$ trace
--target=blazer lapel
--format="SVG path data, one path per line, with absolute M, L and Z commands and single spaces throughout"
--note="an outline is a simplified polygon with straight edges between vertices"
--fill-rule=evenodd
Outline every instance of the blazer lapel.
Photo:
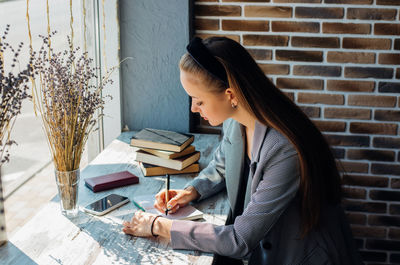
M 247 183 L 246 193 L 245 198 L 244 207 L 245 209 L 250 201 L 253 188 L 253 186 L 257 187 L 260 178 L 258 177 L 254 178 L 254 175 L 256 171 L 258 162 L 259 162 L 260 158 L 260 152 L 266 136 L 268 127 L 256 121 L 252 144 L 251 158 L 251 162 L 249 172 L 249 177 Z
M 243 125 L 233 120 L 233 123 L 230 129 L 227 133 L 226 137 L 228 141 L 226 142 L 228 143 L 225 147 L 226 167 L 225 169 L 227 193 L 231 205 L 231 209 L 234 209 L 236 202 L 238 193 L 240 177 L 241 177 L 243 170 L 244 146 L 244 137 L 245 133 Z

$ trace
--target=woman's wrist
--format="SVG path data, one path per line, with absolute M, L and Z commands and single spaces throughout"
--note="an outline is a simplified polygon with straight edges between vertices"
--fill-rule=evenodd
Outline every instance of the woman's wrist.
M 152 232 L 156 235 L 169 239 L 171 238 L 170 233 L 170 232 L 172 225 L 172 220 L 170 220 L 166 218 L 160 217 L 161 218 L 157 218 L 154 223 Z
M 184 189 L 188 191 L 191 193 L 191 201 L 198 200 L 196 199 L 200 198 L 200 195 L 196 189 L 192 186 L 189 186 Z

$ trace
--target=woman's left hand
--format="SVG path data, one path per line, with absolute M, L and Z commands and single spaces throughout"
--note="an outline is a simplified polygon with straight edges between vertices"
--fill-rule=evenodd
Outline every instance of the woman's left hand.
M 156 214 L 148 213 L 141 211 L 137 211 L 132 218 L 130 222 L 125 221 L 123 222 L 123 226 L 124 226 L 122 230 L 125 234 L 129 234 L 134 236 L 143 237 L 147 237 L 152 236 L 151 231 L 151 225 L 154 219 L 157 215 Z

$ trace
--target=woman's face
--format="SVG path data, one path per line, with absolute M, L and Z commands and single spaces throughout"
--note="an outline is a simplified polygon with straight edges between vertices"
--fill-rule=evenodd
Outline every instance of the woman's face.
M 231 117 L 232 113 L 233 113 L 231 105 L 230 96 L 226 91 L 220 93 L 214 92 L 210 92 L 210 89 L 207 88 L 202 80 L 196 76 L 188 72 L 181 70 L 180 73 L 180 78 L 182 85 L 186 92 L 192 99 L 191 112 L 197 112 L 206 120 L 213 126 L 218 126 L 227 119 Z

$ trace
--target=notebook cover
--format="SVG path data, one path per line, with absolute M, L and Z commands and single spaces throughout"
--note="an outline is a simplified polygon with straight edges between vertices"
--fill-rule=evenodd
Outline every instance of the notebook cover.
M 120 171 L 122 172 L 118 172 L 110 174 L 94 177 L 88 178 L 85 179 L 85 183 L 87 187 L 91 189 L 93 192 L 97 192 L 106 190 L 123 186 L 132 184 L 136 184 L 139 183 L 139 178 L 135 175 L 131 173 L 128 171 Z

